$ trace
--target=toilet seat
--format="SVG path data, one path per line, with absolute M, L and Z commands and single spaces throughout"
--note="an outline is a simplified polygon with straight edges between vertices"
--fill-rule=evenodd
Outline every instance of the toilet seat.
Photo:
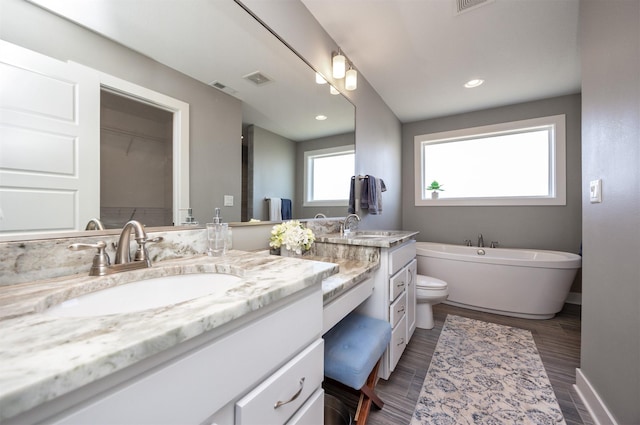
M 448 284 L 444 281 L 430 276 L 421 275 L 417 275 L 417 280 L 416 287 L 419 289 L 433 289 L 437 290 L 442 289 L 446 289 Z

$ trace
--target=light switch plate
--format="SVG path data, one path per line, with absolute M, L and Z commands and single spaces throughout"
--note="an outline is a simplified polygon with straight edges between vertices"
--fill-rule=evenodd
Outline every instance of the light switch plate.
M 233 206 L 234 204 L 234 196 L 232 195 L 224 195 L 224 201 L 223 205 L 226 206 Z
M 593 203 L 601 203 L 602 201 L 602 181 L 601 179 L 597 179 L 590 182 L 590 202 Z

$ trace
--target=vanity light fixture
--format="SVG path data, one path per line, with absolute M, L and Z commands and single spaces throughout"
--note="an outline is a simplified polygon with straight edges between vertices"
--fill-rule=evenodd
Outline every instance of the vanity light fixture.
M 465 89 L 466 88 L 474 88 L 479 86 L 483 84 L 484 80 L 480 79 L 473 79 L 468 81 L 464 84 Z
M 345 77 L 346 69 L 346 58 L 339 50 L 338 53 L 333 56 L 332 63 L 332 72 L 333 78 L 340 79 Z
M 351 91 L 356 89 L 357 87 L 357 71 L 350 67 L 348 71 L 346 73 L 345 85 L 345 89 Z
M 335 79 L 340 79 L 345 78 L 344 88 L 349 91 L 354 91 L 357 87 L 357 71 L 353 69 L 353 65 L 342 53 L 340 49 L 336 54 L 334 51 L 332 58 L 332 77 Z M 331 94 L 338 94 L 338 90 L 331 86 L 330 90 Z
M 330 85 L 330 94 L 334 95 L 338 95 L 340 92 L 332 85 Z

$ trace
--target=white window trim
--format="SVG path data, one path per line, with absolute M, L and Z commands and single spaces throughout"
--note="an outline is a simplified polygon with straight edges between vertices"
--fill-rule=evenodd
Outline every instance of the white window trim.
M 550 116 L 457 130 L 414 136 L 414 174 L 415 206 L 512 206 L 535 205 L 566 205 L 566 132 L 565 115 Z M 448 139 L 454 139 L 491 134 L 521 129 L 531 129 L 537 127 L 546 127 L 550 125 L 555 128 L 552 147 L 551 196 L 537 197 L 466 198 L 449 198 L 437 199 L 425 198 L 423 157 L 422 153 L 424 144 L 444 141 Z M 483 164 L 479 164 L 478 169 L 481 170 Z
M 335 207 L 348 206 L 348 199 L 344 199 L 316 201 L 309 200 L 309 194 L 311 193 L 312 183 L 309 178 L 309 171 L 308 167 L 309 161 L 309 157 L 313 156 L 328 155 L 340 153 L 355 153 L 355 145 L 345 145 L 336 147 L 314 150 L 304 152 L 304 180 L 303 207 L 319 207 L 324 206 L 328 207 L 335 206 Z

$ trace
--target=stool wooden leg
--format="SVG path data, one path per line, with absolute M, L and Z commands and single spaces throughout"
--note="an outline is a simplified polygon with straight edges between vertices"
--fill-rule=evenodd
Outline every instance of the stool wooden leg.
M 372 403 L 376 405 L 381 410 L 385 403 L 375 394 L 374 390 L 378 377 L 378 371 L 380 363 L 380 359 L 378 361 L 369 375 L 366 382 L 360 390 L 360 396 L 358 406 L 355 415 L 355 422 L 359 425 L 365 425 L 371 408 Z

